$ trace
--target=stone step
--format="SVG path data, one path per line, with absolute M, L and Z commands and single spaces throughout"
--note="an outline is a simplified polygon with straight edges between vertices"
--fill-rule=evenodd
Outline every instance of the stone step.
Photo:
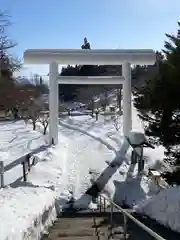
M 99 212 L 99 210 L 97 210 L 90 212 L 82 212 L 84 211 L 75 213 L 73 212 L 64 212 L 58 217 L 60 218 L 64 218 L 65 216 L 65 218 L 69 217 L 74 218 L 87 218 L 95 216 L 98 218 L 101 217 L 105 217 L 109 215 L 110 213 L 109 209 L 108 208 L 106 212 Z
M 54 228 L 52 234 L 54 237 L 61 237 L 76 236 L 74 237 L 81 236 L 79 237 L 88 236 L 94 236 L 95 234 L 95 229 L 91 228 L 92 227 L 87 228 L 83 227 L 79 226 L 81 227 L 66 229 L 58 229 L 54 230 Z
M 63 218 L 61 219 L 60 219 L 54 223 L 53 228 L 54 229 L 70 229 L 68 228 L 76 229 L 78 226 L 78 228 L 82 226 L 87 228 L 88 227 L 92 228 L 96 227 L 94 225 L 94 219 L 92 218 L 87 218 L 89 219 L 83 218 L 78 219 L 74 218 L 73 219 L 69 218 Z M 100 218 L 96 219 L 96 225 L 101 223 L 103 220 L 103 218 Z
M 80 236 L 76 237 L 72 236 L 74 237 L 66 237 L 51 239 L 54 240 L 98 240 L 97 236 L 92 236 L 78 237 Z M 100 237 L 100 240 L 105 240 L 103 238 L 101 239 Z
M 113 227 L 112 230 L 113 234 L 121 234 L 125 231 L 124 230 L 123 226 L 116 226 L 118 227 Z
M 98 240 L 96 231 L 98 231 L 97 230 L 96 226 L 100 224 L 104 219 L 105 218 L 101 216 L 96 217 L 96 214 L 86 215 L 84 216 L 80 214 L 73 214 L 70 217 L 68 213 L 68 216 L 63 216 L 58 219 L 54 224 L 50 231 L 49 235 L 42 239 L 46 240 L 50 240 L 67 239 L 65 240 L 74 239 L 85 239 L 89 240 L 94 239 Z M 100 228 L 99 230 L 100 237 L 99 240 L 104 239 L 104 235 L 103 231 L 100 235 Z

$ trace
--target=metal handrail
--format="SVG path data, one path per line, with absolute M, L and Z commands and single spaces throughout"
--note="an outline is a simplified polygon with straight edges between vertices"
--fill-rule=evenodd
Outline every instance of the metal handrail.
M 127 223 L 127 218 L 131 219 L 133 222 L 145 231 L 155 239 L 158 240 L 167 240 L 156 233 L 152 230 L 137 219 L 134 217 L 126 210 L 122 208 L 110 199 L 103 195 L 100 195 L 100 199 L 101 197 L 105 200 L 103 201 L 108 201 L 110 203 L 111 207 L 111 220 L 112 222 L 113 206 L 119 211 L 123 213 L 124 217 L 124 224 L 126 229 Z M 125 228 L 125 232 L 124 236 L 126 240 L 126 230 Z M 104 207 L 105 209 L 105 206 Z

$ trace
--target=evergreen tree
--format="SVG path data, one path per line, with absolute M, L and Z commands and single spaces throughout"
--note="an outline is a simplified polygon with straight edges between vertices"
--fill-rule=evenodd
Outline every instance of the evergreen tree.
M 80 47 L 83 49 L 91 49 L 90 44 L 85 36 L 84 40 L 84 44 Z
M 164 47 L 165 47 L 164 51 L 163 49 L 164 59 L 162 54 L 157 53 L 157 59 L 155 64 L 156 70 L 156 76 L 147 80 L 145 84 L 141 89 L 137 91 L 137 95 L 135 99 L 135 105 L 138 109 L 140 113 L 140 117 L 147 122 L 146 133 L 147 135 L 152 136 L 156 143 L 164 144 L 170 157 L 177 157 L 177 150 L 174 150 L 174 146 L 179 145 L 180 143 L 180 102 L 179 100 L 180 92 L 180 31 L 179 29 L 177 35 L 173 35 L 165 34 L 169 41 L 166 41 Z M 178 23 L 178 27 L 180 28 L 180 23 Z

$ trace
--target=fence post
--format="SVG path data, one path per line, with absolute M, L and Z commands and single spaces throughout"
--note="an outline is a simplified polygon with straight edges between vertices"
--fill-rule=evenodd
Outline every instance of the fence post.
M 27 161 L 28 169 L 29 172 L 31 169 L 30 159 L 31 155 L 29 153 L 26 157 Z
M 3 188 L 4 186 L 4 162 L 2 161 L 0 161 L 0 179 L 1 183 L 0 184 L 0 188 Z
M 37 162 L 35 155 L 34 157 L 33 155 L 32 166 L 35 166 Z
M 24 161 L 22 162 L 23 170 L 23 179 L 25 183 L 27 181 L 26 170 L 26 162 Z

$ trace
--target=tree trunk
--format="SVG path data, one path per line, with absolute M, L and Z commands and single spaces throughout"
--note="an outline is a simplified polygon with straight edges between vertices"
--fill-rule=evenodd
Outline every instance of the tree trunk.
M 94 115 L 94 100 L 92 98 L 91 102 L 91 106 L 92 112 L 91 114 L 93 119 Z
M 34 121 L 32 122 L 33 126 L 33 130 L 36 130 L 36 122 Z
M 121 104 L 122 92 L 122 88 L 118 88 L 120 89 L 117 89 L 117 106 L 119 109 L 120 112 L 121 110 Z
M 44 126 L 44 129 L 43 134 L 46 135 L 48 125 Z
M 98 121 L 98 114 L 100 113 L 96 112 L 96 121 Z

